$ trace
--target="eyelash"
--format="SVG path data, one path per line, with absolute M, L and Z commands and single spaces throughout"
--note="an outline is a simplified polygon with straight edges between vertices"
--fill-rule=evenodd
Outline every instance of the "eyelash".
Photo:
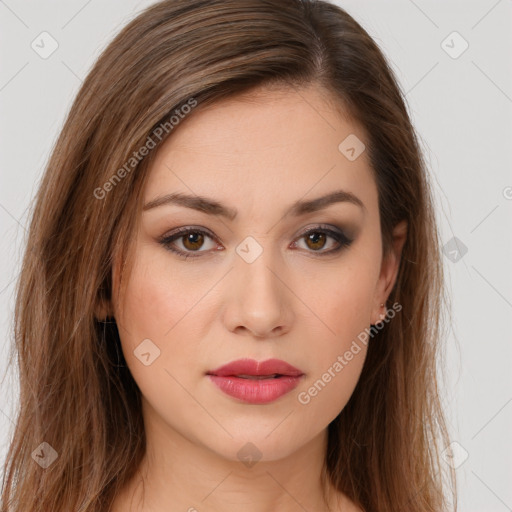
M 194 233 L 199 233 L 208 237 L 218 242 L 211 233 L 202 229 L 183 227 L 185 228 L 180 228 L 170 235 L 162 237 L 159 241 L 164 247 L 165 249 L 170 251 L 185 259 L 190 257 L 195 258 L 201 255 L 183 251 L 172 247 L 171 243 L 187 234 Z M 323 226 L 317 226 L 302 233 L 297 239 L 298 240 L 302 239 L 312 233 L 322 233 L 327 235 L 340 244 L 337 248 L 326 251 L 306 251 L 308 252 L 317 253 L 320 257 L 337 253 L 343 249 L 350 246 L 353 241 L 341 232 L 338 232 Z M 198 253 L 209 251 L 194 251 Z

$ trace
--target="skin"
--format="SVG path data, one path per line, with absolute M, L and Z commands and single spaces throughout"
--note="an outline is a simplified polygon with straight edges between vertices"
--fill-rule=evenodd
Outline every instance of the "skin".
M 365 141 L 365 132 L 334 108 L 325 92 L 315 85 L 299 90 L 260 89 L 197 111 L 184 120 L 156 154 L 144 192 L 144 204 L 173 191 L 206 196 L 239 211 L 234 221 L 169 203 L 140 213 L 142 223 L 134 237 L 135 262 L 130 276 L 120 289 L 118 263 L 114 266 L 114 292 L 110 312 L 117 320 L 126 362 L 143 395 L 143 412 L 148 450 L 140 470 L 115 501 L 113 511 L 130 510 L 164 511 L 281 512 L 328 510 L 323 500 L 320 477 L 327 441 L 327 426 L 345 407 L 359 379 L 366 354 L 366 345 L 308 404 L 299 403 L 298 394 L 308 390 L 367 327 L 378 322 L 395 281 L 406 230 L 404 223 L 395 228 L 394 250 L 386 260 L 382 254 L 377 190 L 365 152 L 351 162 L 337 148 L 350 133 Z M 262 360 L 275 357 L 291 363 L 306 374 L 297 388 L 268 405 L 250 405 L 222 393 L 204 373 L 241 356 Z M 320 211 L 296 217 L 283 215 L 295 200 L 315 198 L 342 188 L 358 196 L 366 208 L 347 202 L 337 202 Z M 175 239 L 173 246 L 200 256 L 183 259 L 160 244 L 158 239 L 180 227 L 208 229 L 215 236 L 185 245 L 184 235 Z M 327 256 L 320 255 L 340 245 L 333 238 L 307 243 L 302 231 L 324 223 L 355 237 L 351 245 Z M 236 248 L 248 235 L 254 238 L 264 251 L 250 264 L 236 253 Z M 144 339 L 151 339 L 161 353 L 149 366 L 143 365 L 133 352 Z M 343 494 L 328 488 L 329 509 L 343 512 L 360 510 Z M 250 468 L 240 461 L 236 453 L 249 442 L 256 446 L 262 457 Z M 142 477 L 146 499 L 142 505 Z

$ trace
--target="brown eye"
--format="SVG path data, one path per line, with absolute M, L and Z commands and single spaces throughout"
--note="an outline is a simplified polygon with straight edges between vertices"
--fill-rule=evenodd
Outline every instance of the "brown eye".
M 322 249 L 325 245 L 327 237 L 325 233 L 316 231 L 317 232 L 312 232 L 304 237 L 306 241 L 306 245 L 313 250 L 317 250 Z
M 207 232 L 200 229 L 182 228 L 174 233 L 161 239 L 160 243 L 168 250 L 186 258 L 199 256 L 210 249 L 214 249 L 215 246 L 214 237 Z M 210 246 L 207 245 L 209 240 Z
M 201 248 L 201 247 L 204 242 L 204 237 L 202 233 L 198 232 L 190 232 L 182 237 L 183 242 L 183 246 L 187 249 L 193 251 Z
M 294 244 L 295 247 L 303 245 L 307 252 L 314 253 L 318 253 L 318 256 L 331 255 L 336 253 L 344 248 L 349 247 L 353 241 L 353 239 L 347 237 L 344 232 L 331 229 L 326 226 L 319 226 L 302 233 L 299 238 Z

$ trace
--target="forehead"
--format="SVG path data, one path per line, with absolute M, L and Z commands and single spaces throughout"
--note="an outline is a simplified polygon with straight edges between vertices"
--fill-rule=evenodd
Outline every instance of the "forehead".
M 221 202 L 232 205 L 241 210 L 245 207 L 272 208 L 276 201 L 290 203 L 302 197 L 314 197 L 339 188 L 346 189 L 370 203 L 377 200 L 375 185 L 365 150 L 355 160 L 351 160 L 339 149 L 344 140 L 366 142 L 365 130 L 343 113 L 340 105 L 335 106 L 331 97 L 315 86 L 305 89 L 282 88 L 278 89 L 261 89 L 221 101 L 203 108 L 199 106 L 175 128 L 172 134 L 159 149 L 151 168 L 144 195 L 146 202 L 166 193 L 179 192 L 215 197 Z

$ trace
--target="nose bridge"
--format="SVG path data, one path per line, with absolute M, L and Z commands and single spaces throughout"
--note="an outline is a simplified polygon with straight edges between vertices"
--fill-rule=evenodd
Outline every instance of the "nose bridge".
M 278 295 L 282 294 L 282 285 L 276 277 L 274 268 L 281 267 L 277 261 L 276 252 L 270 245 L 271 244 L 270 237 L 267 237 L 265 241 L 260 238 L 257 240 L 253 237 L 249 237 L 237 247 L 238 260 L 235 266 L 235 278 L 241 280 L 238 284 L 239 292 L 242 292 L 242 297 L 247 303 L 247 299 L 255 299 L 255 306 L 261 298 L 264 302 L 257 307 L 262 307 L 266 302 L 270 307 L 272 301 L 276 300 Z

